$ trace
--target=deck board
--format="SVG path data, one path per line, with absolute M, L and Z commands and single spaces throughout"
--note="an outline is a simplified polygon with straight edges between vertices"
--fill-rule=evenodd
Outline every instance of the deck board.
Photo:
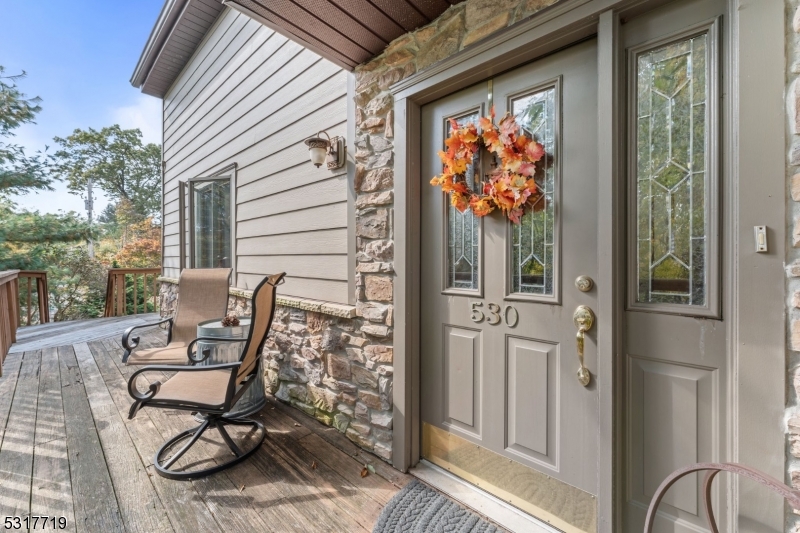
M 127 391 L 128 379 L 137 368 L 122 364 L 121 334 L 130 324 L 152 322 L 154 317 L 140 316 L 131 321 L 129 317 L 97 320 L 104 323 L 47 324 L 30 328 L 6 360 L 0 386 L 0 516 L 53 515 L 67 517 L 67 531 L 172 532 L 190 533 L 315 532 L 369 532 L 386 502 L 407 482 L 408 476 L 392 469 L 378 458 L 359 449 L 339 433 L 271 398 L 258 416 L 269 432 L 262 447 L 248 460 L 226 471 L 194 481 L 173 481 L 157 475 L 151 461 L 157 449 L 168 437 L 197 424 L 189 413 L 145 408 L 131 421 L 126 418 L 132 401 Z M 212 430 L 181 461 L 219 461 L 229 453 Z M 141 347 L 163 346 L 167 336 L 159 328 L 142 329 Z M 362 479 L 359 473 L 365 462 L 373 465 L 377 472 Z M 160 372 L 149 379 L 167 380 L 171 376 Z
M 41 351 L 24 352 L 23 359 L 8 418 L 0 454 L 0 505 L 11 516 L 25 516 L 29 511 L 33 464 L 33 454 L 39 382 L 39 370 L 41 359 Z
M 91 411 L 73 346 L 69 345 L 58 348 L 61 376 L 69 466 L 73 493 L 73 503 L 77 532 L 99 530 L 117 532 L 125 531 L 120 510 L 117 502 L 106 459 Z
M 57 348 L 47 348 L 42 351 L 35 431 L 35 442 L 31 493 L 30 514 L 36 516 L 57 516 L 66 518 L 66 531 L 75 532 L 76 528 L 74 517 L 72 488 L 68 456 L 59 361 Z

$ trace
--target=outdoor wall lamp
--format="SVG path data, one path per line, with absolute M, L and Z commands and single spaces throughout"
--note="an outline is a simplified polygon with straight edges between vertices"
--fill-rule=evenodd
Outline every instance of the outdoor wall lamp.
M 309 148 L 310 157 L 312 164 L 319 168 L 327 159 L 327 169 L 332 170 L 342 167 L 345 163 L 346 151 L 344 138 L 338 136 L 331 138 L 326 131 L 322 131 L 317 134 L 317 136 L 309 138 L 304 141 Z M 323 133 L 327 139 L 322 138 Z

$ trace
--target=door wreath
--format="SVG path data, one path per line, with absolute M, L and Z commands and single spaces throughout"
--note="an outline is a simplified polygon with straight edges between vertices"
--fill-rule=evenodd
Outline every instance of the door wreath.
M 462 213 L 469 209 L 478 217 L 486 216 L 496 209 L 501 210 L 514 224 L 519 224 L 526 206 L 532 207 L 543 194 L 535 181 L 536 164 L 545 154 L 544 146 L 532 139 L 518 133 L 520 129 L 513 114 L 508 113 L 495 125 L 495 108 L 491 108 L 490 116 L 479 118 L 480 134 L 477 126 L 471 122 L 461 127 L 454 119 L 450 119 L 451 132 L 445 143 L 447 150 L 438 153 L 444 167 L 442 174 L 433 178 L 430 183 L 434 186 L 441 186 L 443 192 L 451 194 L 450 203 Z M 487 182 L 481 182 L 481 190 L 474 191 L 466 179 L 467 168 L 473 163 L 474 156 L 481 148 L 485 148 L 499 160 L 499 164 L 492 171 Z

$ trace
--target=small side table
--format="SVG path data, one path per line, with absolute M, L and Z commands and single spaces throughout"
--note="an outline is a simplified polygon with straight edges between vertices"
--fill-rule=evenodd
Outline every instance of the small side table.
M 239 418 L 248 416 L 262 409 L 266 404 L 263 377 L 259 364 L 259 368 L 254 382 L 249 387 L 247 391 L 237 402 L 228 416 L 232 418 Z M 197 354 L 202 353 L 202 350 L 210 349 L 209 357 L 199 365 L 212 365 L 239 361 L 244 347 L 244 342 L 237 343 L 225 342 L 216 343 L 212 341 L 197 341 Z M 248 336 L 251 318 L 240 318 L 240 326 L 223 326 L 220 318 L 202 322 L 197 327 L 197 337 L 233 338 L 245 340 Z

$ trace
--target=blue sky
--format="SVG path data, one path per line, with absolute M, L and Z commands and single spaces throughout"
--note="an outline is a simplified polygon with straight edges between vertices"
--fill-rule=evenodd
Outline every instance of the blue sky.
M 40 96 L 42 110 L 35 124 L 21 127 L 10 141 L 32 151 L 51 145 L 53 136 L 67 136 L 76 128 L 99 128 L 117 123 L 126 128 L 140 127 L 146 142 L 161 143 L 161 100 L 145 95 L 130 85 L 129 80 L 141 52 L 163 4 L 163 0 L 0 0 L 0 64 L 6 68 L 6 74 L 16 74 L 24 69 L 29 76 L 17 83 L 27 96 Z M 63 183 L 56 191 L 15 197 L 14 201 L 22 207 L 48 212 L 75 210 L 85 215 L 82 198 L 68 193 Z M 95 209 L 100 212 L 108 201 L 103 197 L 96 199 Z

